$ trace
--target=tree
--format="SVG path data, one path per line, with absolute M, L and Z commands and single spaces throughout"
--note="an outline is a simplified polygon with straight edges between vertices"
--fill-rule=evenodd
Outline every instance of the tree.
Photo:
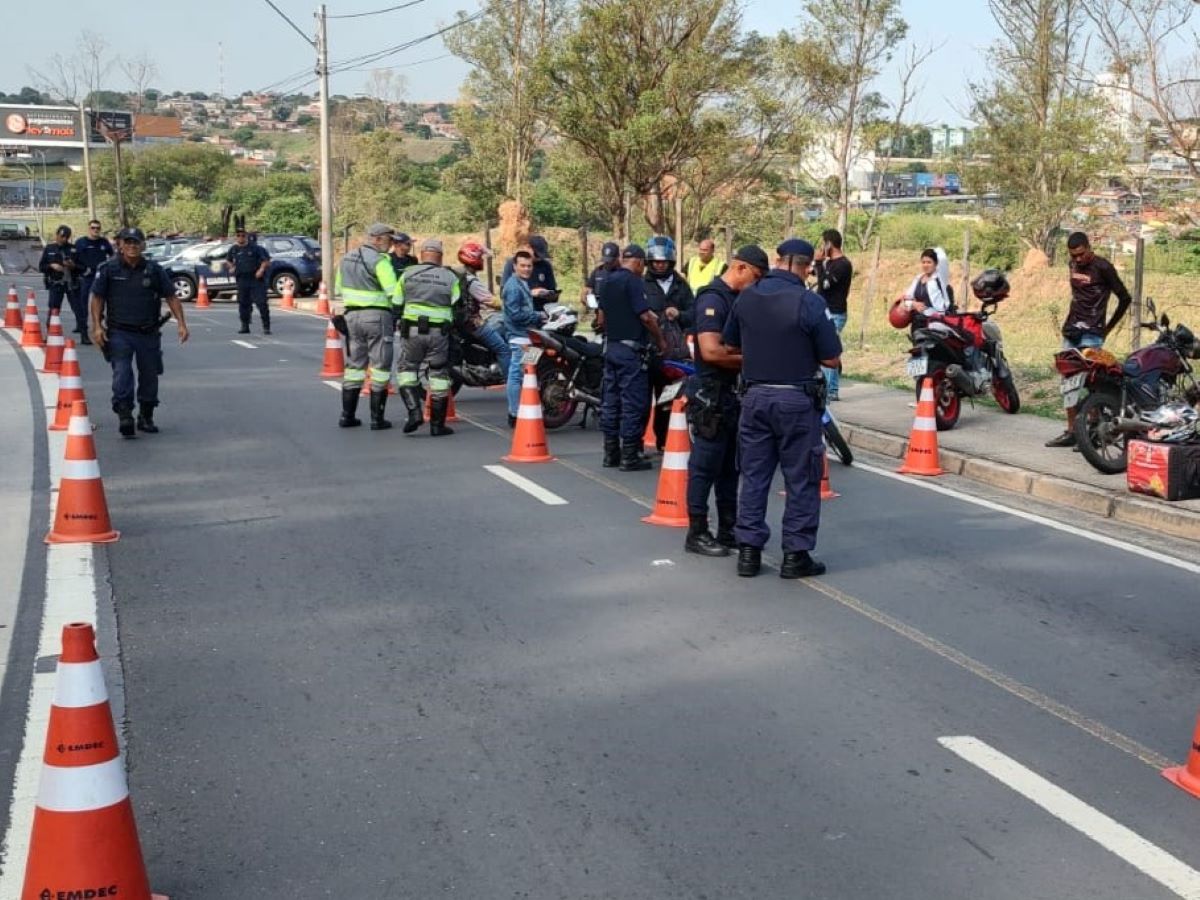
M 116 60 L 110 56 L 107 42 L 98 32 L 80 31 L 75 47 L 65 54 L 56 52 L 48 57 L 44 65 L 39 68 L 29 67 L 28 70 L 38 89 L 54 99 L 71 105 L 86 102 L 96 105 L 90 98 L 101 89 Z
M 255 220 L 257 229 L 266 232 L 301 234 L 316 237 L 320 226 L 320 213 L 311 197 L 295 195 L 273 197 L 265 203 Z
M 153 102 L 149 96 L 150 90 L 149 85 L 158 75 L 158 68 L 152 57 L 147 53 L 143 52 L 138 56 L 120 60 L 120 67 L 126 76 L 132 88 L 132 99 L 131 104 L 135 113 L 142 113 L 147 108 L 147 104 Z
M 372 101 L 372 114 L 377 128 L 384 128 L 389 124 L 391 107 L 399 103 L 405 95 L 407 86 L 404 78 L 391 69 L 382 68 L 371 70 L 365 85 L 364 92 Z
M 232 131 L 230 135 L 231 139 L 239 146 L 244 146 L 255 137 L 256 132 L 251 126 L 240 126 Z
M 996 219 L 1001 226 L 1012 230 L 1028 247 L 1039 249 L 1053 259 L 1056 247 L 1055 236 L 1080 194 L 1094 178 L 1117 161 L 1115 137 L 1097 114 L 1097 104 L 1083 83 L 1084 18 L 1078 0 L 990 0 L 991 9 L 1003 38 L 993 46 L 989 55 L 997 64 L 993 83 L 972 86 L 973 115 L 980 126 L 972 147 L 983 164 L 963 172 L 973 190 L 998 190 L 1005 202 Z
M 861 133 L 863 123 L 877 117 L 885 107 L 883 99 L 869 88 L 907 33 L 907 25 L 900 16 L 899 0 L 849 0 L 842 4 L 832 4 L 817 0 L 806 0 L 803 37 L 799 43 L 800 63 L 806 72 L 824 123 L 829 130 L 828 151 L 838 183 L 837 189 L 838 229 L 844 232 L 848 220 L 851 171 L 868 144 Z
M 168 202 L 159 208 L 146 210 L 140 220 L 147 231 L 163 234 L 206 234 L 211 233 L 215 218 L 213 205 L 197 198 L 195 190 L 185 185 L 177 185 L 172 190 Z

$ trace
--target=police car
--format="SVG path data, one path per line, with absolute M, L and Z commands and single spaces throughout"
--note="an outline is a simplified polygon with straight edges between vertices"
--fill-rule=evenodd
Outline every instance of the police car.
M 226 239 L 197 244 L 186 248 L 177 256 L 162 263 L 175 287 L 176 296 L 183 301 L 192 301 L 196 297 L 200 278 L 204 277 L 210 297 L 235 293 L 236 279 L 227 258 L 234 241 Z M 256 241 L 267 250 L 271 258 L 266 277 L 270 290 L 281 296 L 288 285 L 296 297 L 314 294 L 321 280 L 320 247 L 316 241 L 306 236 L 280 235 L 259 235 Z

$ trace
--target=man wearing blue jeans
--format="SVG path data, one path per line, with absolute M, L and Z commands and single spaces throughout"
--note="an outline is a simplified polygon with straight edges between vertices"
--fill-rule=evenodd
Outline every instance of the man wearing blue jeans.
M 829 229 L 822 233 L 822 241 L 814 260 L 814 272 L 817 281 L 816 292 L 826 303 L 827 315 L 832 321 L 839 336 L 847 322 L 848 308 L 848 298 L 853 272 L 852 264 L 842 251 L 843 237 L 837 229 Z M 833 401 L 839 400 L 840 369 L 823 367 L 828 392 L 827 399 Z
M 508 422 L 510 429 L 516 426 L 523 375 L 523 355 L 529 345 L 528 330 L 543 323 L 543 314 L 537 311 L 528 281 L 533 271 L 533 255 L 527 251 L 518 251 L 513 258 L 513 273 L 504 284 L 502 291 L 503 319 L 509 342 L 511 355 L 508 371 L 507 388 Z

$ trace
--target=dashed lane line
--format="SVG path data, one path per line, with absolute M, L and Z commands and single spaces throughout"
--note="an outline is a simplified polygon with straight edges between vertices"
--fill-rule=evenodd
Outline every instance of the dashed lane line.
M 258 349 L 257 345 L 249 342 L 237 339 L 232 339 L 230 343 L 249 349 Z
M 567 500 L 532 481 L 502 466 L 494 465 L 483 465 L 485 470 L 534 497 L 546 505 L 555 506 L 568 505 Z

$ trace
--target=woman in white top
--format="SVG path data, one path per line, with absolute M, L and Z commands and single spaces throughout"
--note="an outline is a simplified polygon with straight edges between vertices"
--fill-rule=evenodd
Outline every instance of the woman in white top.
M 896 299 L 911 304 L 911 308 L 917 312 L 924 312 L 930 310 L 941 313 L 953 311 L 953 302 L 949 292 L 949 273 L 948 258 L 943 248 L 924 249 L 921 254 L 921 274 L 916 277 L 907 291 Z

